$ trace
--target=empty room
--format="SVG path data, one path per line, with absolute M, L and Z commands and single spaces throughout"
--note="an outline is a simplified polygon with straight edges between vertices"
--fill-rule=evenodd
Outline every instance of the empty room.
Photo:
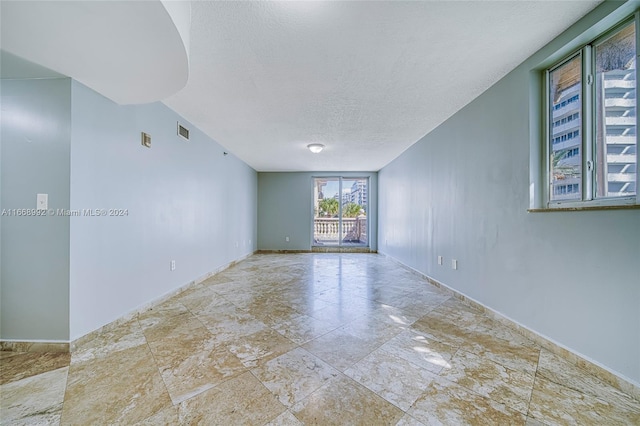
M 640 35 L 640 0 L 298 1 L 0 1 L 0 425 L 640 425 L 640 211 L 636 82 Z

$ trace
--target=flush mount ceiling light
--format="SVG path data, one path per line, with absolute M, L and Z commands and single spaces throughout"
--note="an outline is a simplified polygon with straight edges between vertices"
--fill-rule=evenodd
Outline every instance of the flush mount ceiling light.
M 323 149 L 325 146 L 325 145 L 317 143 L 315 143 L 307 145 L 307 148 L 313 153 L 320 153 Z

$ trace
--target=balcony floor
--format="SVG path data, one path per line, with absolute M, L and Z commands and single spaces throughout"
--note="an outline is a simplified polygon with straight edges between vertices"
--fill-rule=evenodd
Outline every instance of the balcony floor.
M 368 247 L 368 242 L 352 241 L 344 241 L 340 245 L 338 240 L 325 240 L 319 239 L 314 242 L 313 246 L 324 247 L 340 247 L 338 246 L 347 247 Z

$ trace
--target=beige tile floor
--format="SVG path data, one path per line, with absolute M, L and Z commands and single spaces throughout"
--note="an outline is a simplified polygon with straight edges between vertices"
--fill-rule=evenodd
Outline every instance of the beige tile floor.
M 352 425 L 436 425 L 485 424 L 530 426 L 546 424 L 640 425 L 640 403 L 465 305 L 382 256 L 361 254 L 303 254 L 295 255 L 255 255 L 124 324 L 111 328 L 69 355 L 1 352 L 1 424 L 126 425 L 162 425 L 185 424 L 218 425 Z

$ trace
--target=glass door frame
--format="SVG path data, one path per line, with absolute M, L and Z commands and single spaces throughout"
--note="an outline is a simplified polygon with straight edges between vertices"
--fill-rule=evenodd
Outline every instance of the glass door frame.
M 311 243 L 312 247 L 353 247 L 370 248 L 370 215 L 370 184 L 371 180 L 369 176 L 354 176 L 332 175 L 324 176 L 312 176 L 311 183 L 312 188 L 311 231 Z M 342 200 L 343 184 L 343 180 L 351 181 L 360 180 L 366 181 L 366 201 L 365 209 L 367 221 L 366 226 L 367 242 L 361 245 L 344 245 L 342 240 L 343 228 L 343 205 Z M 338 203 L 338 240 L 337 244 L 328 244 L 316 243 L 314 228 L 316 216 L 316 198 L 317 180 L 338 180 L 338 192 L 339 196 Z

